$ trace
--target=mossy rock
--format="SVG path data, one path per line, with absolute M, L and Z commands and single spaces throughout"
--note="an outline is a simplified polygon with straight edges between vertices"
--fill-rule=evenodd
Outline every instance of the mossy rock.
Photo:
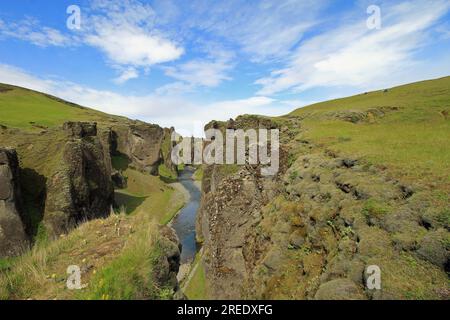
M 424 237 L 420 244 L 417 252 L 420 257 L 442 268 L 449 268 L 450 248 L 450 236 L 449 232 L 444 229 L 438 229 L 438 230 L 430 232 L 426 235 Z
M 321 285 L 316 293 L 314 298 L 317 300 L 362 300 L 366 299 L 360 287 L 357 286 L 354 282 L 349 279 L 336 279 L 325 283 Z

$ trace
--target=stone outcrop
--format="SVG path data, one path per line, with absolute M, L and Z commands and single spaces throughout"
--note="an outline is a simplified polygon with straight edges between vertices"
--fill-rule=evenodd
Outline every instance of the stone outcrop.
M 19 165 L 16 150 L 0 148 L 0 257 L 7 257 L 19 255 L 26 247 L 28 242 L 20 212 L 21 208 L 21 200 L 19 182 Z
M 68 231 L 82 221 L 109 215 L 113 201 L 113 184 L 111 178 L 111 164 L 109 156 L 108 147 L 97 134 L 97 127 L 95 123 L 77 123 L 71 122 L 64 125 L 64 130 L 68 135 L 60 155 L 55 155 L 58 159 L 54 172 L 47 182 L 47 198 L 45 204 L 45 210 L 44 221 L 50 234 L 57 235 Z
M 277 184 L 278 176 L 270 177 L 261 176 L 260 165 L 247 165 L 243 166 L 229 165 L 212 165 L 205 166 L 202 184 L 202 198 L 197 220 L 197 235 L 198 241 L 203 243 L 205 270 L 210 285 L 208 291 L 212 299 L 241 299 L 243 285 L 248 277 L 248 266 L 249 260 L 247 256 L 248 245 L 247 240 L 248 235 L 254 227 L 262 219 L 261 208 L 277 194 Z M 213 121 L 205 127 L 222 130 L 227 129 L 236 129 L 261 128 L 270 129 L 277 128 L 277 125 L 268 119 L 251 116 L 242 116 L 224 123 Z M 276 263 L 275 255 L 271 262 L 267 258 L 267 264 Z M 253 251 L 254 256 L 259 256 L 259 251 Z
M 63 129 L 67 134 L 67 135 L 73 138 L 82 138 L 90 136 L 97 136 L 97 124 L 95 123 L 83 122 L 67 122 L 63 124 Z
M 161 150 L 164 138 L 164 129 L 158 126 L 136 121 L 135 123 L 128 125 L 120 125 L 112 127 L 114 138 L 114 153 L 118 155 L 125 155 L 130 160 L 130 165 L 139 170 L 147 172 L 154 175 L 158 175 L 158 167 L 162 160 L 162 154 Z
M 182 246 L 174 229 L 167 226 L 161 226 L 160 233 L 162 238 L 158 245 L 160 246 L 162 252 L 156 265 L 158 267 L 154 270 L 155 280 L 160 287 L 169 287 L 175 292 L 174 299 L 183 299 L 184 295 L 181 293 L 177 277 L 180 266 L 180 262 Z
M 175 131 L 176 130 L 172 127 L 170 128 L 164 128 L 164 136 L 162 146 L 161 145 L 162 160 L 166 167 L 170 170 L 176 174 L 178 174 L 178 170 L 177 165 L 175 165 L 172 161 L 172 150 L 175 145 L 175 143 L 171 141 L 172 135 Z

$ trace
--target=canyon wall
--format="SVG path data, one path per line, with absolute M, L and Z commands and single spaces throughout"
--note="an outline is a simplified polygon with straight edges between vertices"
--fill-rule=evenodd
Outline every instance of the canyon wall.
M 0 257 L 4 257 L 15 256 L 23 252 L 26 248 L 28 244 L 28 237 L 26 236 L 24 227 L 21 216 L 22 205 L 21 204 L 21 195 L 19 182 L 20 176 L 18 160 L 16 150 L 10 149 L 0 148 Z
M 67 232 L 78 224 L 84 221 L 107 216 L 111 213 L 114 196 L 114 191 L 111 176 L 111 161 L 107 149 L 102 142 L 97 131 L 97 127 L 95 123 L 69 122 L 64 124 L 63 129 L 66 134 L 65 141 L 58 163 L 54 166 L 55 170 L 47 181 L 47 196 L 45 204 L 44 222 L 50 235 L 59 235 Z
M 210 299 L 406 299 L 416 296 L 423 298 L 448 299 L 450 295 L 447 285 L 450 255 L 448 225 L 436 214 L 440 212 L 426 192 L 413 186 L 403 184 L 378 167 L 350 158 L 343 157 L 301 138 L 302 122 L 299 118 L 276 119 L 272 124 L 266 119 L 257 122 L 254 117 L 239 117 L 236 121 L 225 123 L 214 122 L 208 126 L 223 128 L 233 126 L 237 128 L 258 127 L 263 123 L 268 127 L 279 127 L 281 144 L 281 168 L 278 175 L 273 177 L 262 177 L 257 166 L 210 165 L 204 168 L 202 199 L 197 224 L 198 239 L 203 245 L 205 269 Z M 377 266 L 381 269 L 382 288 L 374 290 L 367 288 L 368 266 Z
M 53 238 L 68 232 L 82 222 L 107 216 L 111 213 L 114 202 L 114 186 L 125 187 L 127 182 L 112 165 L 112 158 L 119 155 L 125 159 L 125 165 L 157 176 L 159 165 L 163 164 L 176 173 L 176 167 L 172 163 L 170 157 L 172 146 L 170 139 L 173 129 L 163 129 L 158 126 L 124 119 L 125 120 L 99 124 L 92 122 L 66 122 L 61 127 L 43 130 L 39 133 L 32 133 L 15 129 L 4 128 L 0 133 L 2 141 L 13 147 L 17 147 L 18 152 L 1 149 L 1 200 L 1 228 L 2 248 L 0 256 L 19 254 L 19 248 L 24 247 L 29 239 L 33 240 L 41 236 Z

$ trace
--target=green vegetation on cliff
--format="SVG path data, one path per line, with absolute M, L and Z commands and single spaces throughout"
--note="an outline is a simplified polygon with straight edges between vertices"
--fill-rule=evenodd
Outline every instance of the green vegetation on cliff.
M 286 117 L 301 117 L 303 129 L 302 139 L 309 139 L 333 151 L 356 158 L 362 158 L 369 163 L 385 167 L 400 178 L 410 181 L 419 180 L 429 183 L 435 183 L 448 186 L 450 182 L 450 149 L 448 145 L 450 129 L 450 77 L 440 79 L 420 82 L 398 87 L 320 103 L 295 110 Z

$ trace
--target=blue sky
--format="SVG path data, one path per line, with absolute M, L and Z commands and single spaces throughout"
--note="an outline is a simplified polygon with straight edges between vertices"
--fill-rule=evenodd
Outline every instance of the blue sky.
M 281 0 L 276 1 L 160 0 L 89 1 L 63 0 L 2 0 L 0 4 L 0 81 L 43 91 L 100 110 L 167 126 L 174 126 L 181 132 L 189 132 L 197 125 L 213 119 L 223 120 L 245 113 L 280 115 L 310 103 L 425 79 L 450 75 L 450 0 L 377 1 Z M 77 5 L 81 10 L 80 30 L 67 28 L 67 7 Z M 374 17 L 368 8 L 374 5 L 380 9 L 380 28 L 369 28 L 366 21 Z

